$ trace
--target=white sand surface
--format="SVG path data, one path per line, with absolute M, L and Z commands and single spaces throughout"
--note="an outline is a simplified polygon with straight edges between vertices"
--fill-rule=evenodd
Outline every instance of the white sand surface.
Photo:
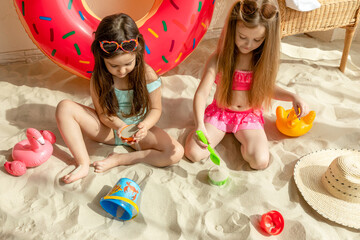
M 208 159 L 192 164 L 185 158 L 176 165 L 164 168 L 157 168 L 143 164 L 115 168 L 105 173 L 97 174 L 92 172 L 83 180 L 67 185 L 60 183 L 59 178 L 73 169 L 72 158 L 57 129 L 54 115 L 57 103 L 63 99 L 68 98 L 86 105 L 91 105 L 88 80 L 81 79 L 65 71 L 45 57 L 39 61 L 25 64 L 14 64 L 0 67 L 0 239 L 46 239 L 50 240 L 63 239 L 190 239 L 289 239 L 294 240 L 317 239 L 360 239 L 360 230 L 343 227 L 322 217 L 307 204 L 297 189 L 293 177 L 293 171 L 296 161 L 302 156 L 314 151 L 331 148 L 343 148 L 360 149 L 360 42 L 353 42 L 345 74 L 338 70 L 343 45 L 342 41 L 327 43 L 302 35 L 283 38 L 282 51 L 278 83 L 281 87 L 301 95 L 316 113 L 316 118 L 312 129 L 306 134 L 297 138 L 286 137 L 277 130 L 275 124 L 275 108 L 280 105 L 290 109 L 291 102 L 274 102 L 271 110 L 265 114 L 265 128 L 269 141 L 271 164 L 265 171 L 253 171 L 241 157 L 239 144 L 232 135 L 227 135 L 216 149 L 229 170 L 230 179 L 226 187 L 220 188 L 210 185 L 207 180 L 207 171 L 214 164 Z M 206 60 L 216 45 L 216 39 L 203 41 L 187 59 L 162 77 L 163 113 L 158 125 L 164 129 L 183 144 L 188 133 L 194 125 L 192 106 L 192 99 L 201 77 L 202 69 Z M 48 161 L 37 167 L 28 169 L 25 175 L 18 177 L 8 175 L 3 166 L 6 161 L 12 161 L 11 150 L 16 143 L 26 138 L 25 132 L 28 127 L 51 130 L 57 138 L 53 154 Z M 142 190 L 138 202 L 141 213 L 133 220 L 125 222 L 113 219 L 100 206 L 99 202 L 121 177 L 129 177 L 138 182 Z M 271 210 L 278 210 L 285 218 L 285 227 L 282 233 L 275 237 L 268 236 L 259 227 L 260 215 Z M 86 141 L 92 161 L 103 159 L 113 151 L 125 153 L 132 150 L 121 146 L 116 147 Z

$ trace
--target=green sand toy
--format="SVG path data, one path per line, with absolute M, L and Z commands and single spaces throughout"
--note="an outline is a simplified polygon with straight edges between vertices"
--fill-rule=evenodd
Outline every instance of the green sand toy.
M 229 173 L 227 169 L 223 167 L 218 166 L 215 166 L 211 167 L 208 173 L 208 179 L 210 184 L 213 185 L 221 187 L 225 185 L 228 182 L 229 178 Z
M 197 130 L 199 131 L 196 131 L 197 136 L 198 134 L 199 141 L 200 139 L 203 143 L 207 144 L 207 149 L 209 150 L 210 154 L 210 158 L 214 164 L 219 165 L 220 165 L 220 160 L 219 156 L 215 153 L 214 149 L 209 145 L 207 140 L 204 134 L 201 130 Z

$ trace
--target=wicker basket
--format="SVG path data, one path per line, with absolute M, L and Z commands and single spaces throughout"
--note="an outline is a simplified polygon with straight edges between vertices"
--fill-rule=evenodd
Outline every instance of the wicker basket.
M 281 17 L 282 36 L 287 36 L 302 33 L 316 31 L 323 31 L 341 27 L 347 27 L 349 26 L 356 27 L 359 21 L 359 14 L 360 0 L 319 0 L 321 7 L 312 11 L 306 12 L 297 11 L 287 7 L 286 6 L 285 0 L 278 0 Z
M 312 11 L 305 12 L 297 11 L 287 7 L 285 0 L 278 0 L 281 18 L 282 37 L 302 33 L 317 31 L 323 31 L 341 27 L 346 28 L 346 33 L 344 43 L 344 47 L 339 69 L 344 72 L 350 48 L 354 33 L 360 18 L 360 0 L 319 0 L 321 7 Z

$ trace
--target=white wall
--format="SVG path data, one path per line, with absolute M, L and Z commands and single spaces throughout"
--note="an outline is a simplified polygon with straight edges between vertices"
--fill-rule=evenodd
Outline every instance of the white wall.
M 0 3 L 0 64 L 19 61 L 27 61 L 43 57 L 42 53 L 40 52 L 27 35 L 19 20 L 14 7 L 13 0 L 1 0 Z M 102 17 L 106 15 L 120 11 L 120 9 L 134 18 L 135 20 L 141 18 L 151 7 L 154 1 L 155 0 L 86 0 L 87 3 L 97 16 Z M 216 4 L 214 13 L 211 24 L 205 38 L 217 37 L 222 27 L 229 8 L 236 0 L 216 0 Z M 332 35 L 331 40 L 339 38 L 343 38 L 343 34 Z M 360 34 L 357 34 L 356 39 L 360 41 Z M 143 6 L 140 10 L 138 6 Z M 57 1 L 55 0 L 45 0 L 48 1 Z M 323 33 L 328 35 L 330 33 Z
M 0 31 L 1 35 L 0 40 L 0 53 L 6 52 L 17 51 L 21 50 L 34 48 L 36 47 L 28 37 L 20 22 L 16 13 L 14 5 L 12 0 L 0 0 Z

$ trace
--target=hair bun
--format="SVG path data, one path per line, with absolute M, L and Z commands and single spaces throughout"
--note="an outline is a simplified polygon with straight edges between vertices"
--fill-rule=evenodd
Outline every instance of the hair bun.
M 268 3 L 265 3 L 261 5 L 261 9 L 260 10 L 262 17 L 266 19 L 270 19 L 274 17 L 277 14 L 278 10 L 276 6 L 272 4 Z

